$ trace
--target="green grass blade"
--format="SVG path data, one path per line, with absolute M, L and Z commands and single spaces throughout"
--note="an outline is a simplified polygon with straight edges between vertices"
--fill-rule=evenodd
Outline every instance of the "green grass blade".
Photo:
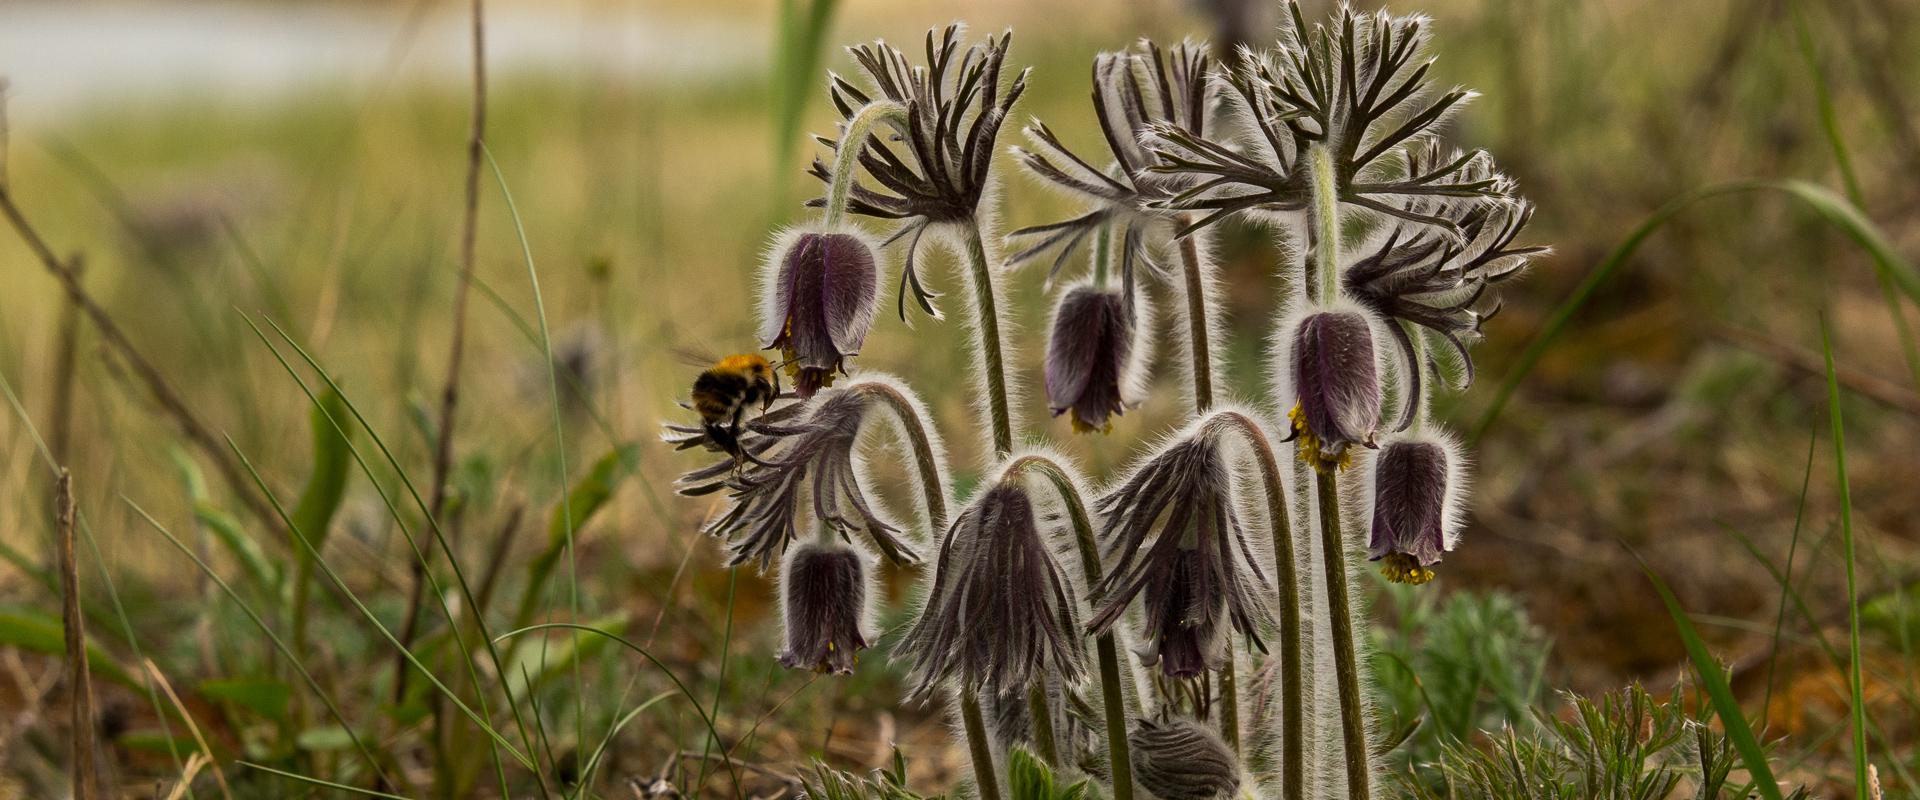
M 778 48 L 773 89 L 776 106 L 774 117 L 775 187 L 775 203 L 784 203 L 801 139 L 801 125 L 811 88 L 815 85 L 837 0 L 782 0 L 779 13 Z
M 1683 211 L 1704 200 L 1730 195 L 1777 191 L 1799 201 L 1851 239 L 1869 255 L 1876 270 L 1915 302 L 1920 302 L 1920 273 L 1894 250 L 1879 229 L 1853 205 L 1824 187 L 1798 180 L 1745 180 L 1712 185 L 1684 192 L 1656 210 L 1631 231 L 1625 239 L 1606 255 L 1554 311 L 1515 361 L 1472 430 L 1471 439 L 1478 441 L 1493 426 L 1521 383 L 1603 284 L 1624 266 L 1651 235 Z
M 1764 750 L 1739 706 L 1720 666 L 1699 636 L 1692 622 L 1662 579 L 1641 559 L 1640 564 L 1673 618 L 1678 633 L 1717 715 L 1754 781 L 1754 788 L 1765 800 L 1783 800 L 1778 783 L 1774 778 Z
M 366 797 L 381 798 L 388 798 L 392 800 L 409 800 L 404 796 L 351 786 L 282 770 L 242 760 L 235 762 L 241 766 L 267 773 L 312 786 L 347 792 Z
M 1866 716 L 1862 675 L 1859 596 L 1856 580 L 1855 540 L 1852 522 L 1852 506 L 1845 445 L 1844 426 L 1830 332 L 1824 318 L 1821 324 L 1823 353 L 1826 372 L 1831 432 L 1834 445 L 1836 478 L 1839 492 L 1841 529 L 1847 587 L 1849 634 L 1849 682 L 1856 796 L 1865 797 L 1868 789 Z
M 190 559 L 249 619 L 268 639 L 274 647 L 291 665 L 337 723 L 351 734 L 354 729 L 342 711 L 313 676 L 299 657 L 250 605 L 237 593 L 229 583 L 147 511 L 131 500 L 123 497 L 123 501 L 183 555 Z M 353 734 L 354 744 L 377 775 L 391 783 L 380 762 L 357 734 Z
M 266 555 L 255 538 L 245 530 L 237 518 L 218 506 L 213 500 L 199 466 L 184 449 L 177 446 L 169 448 L 168 456 L 182 477 L 196 522 L 212 533 L 214 537 L 239 563 L 253 587 L 262 592 L 273 592 L 279 585 L 281 568 Z
M 618 734 L 633 720 L 652 706 L 672 696 L 674 692 L 663 692 L 643 702 L 617 719 L 586 761 L 582 770 L 579 785 L 583 794 L 590 792 L 594 775 L 600 765 L 602 757 Z
M 0 646 L 8 646 L 64 659 L 66 650 L 62 620 L 58 617 L 36 609 L 20 608 L 0 608 Z M 86 650 L 89 665 L 93 676 L 139 691 L 143 685 L 110 655 L 90 641 Z
M 316 550 L 322 548 L 329 534 L 332 520 L 343 499 L 351 465 L 348 439 L 352 429 L 337 422 L 346 419 L 345 403 L 339 392 L 330 389 L 323 393 L 310 411 L 309 422 L 312 445 L 312 470 L 294 509 L 292 519 L 307 533 Z

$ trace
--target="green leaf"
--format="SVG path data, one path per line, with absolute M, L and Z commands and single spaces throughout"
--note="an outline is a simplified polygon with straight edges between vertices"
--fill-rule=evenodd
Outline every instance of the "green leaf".
M 353 738 L 346 728 L 335 725 L 310 728 L 299 732 L 296 736 L 295 742 L 300 749 L 310 751 L 333 751 L 344 750 L 354 745 Z
M 155 729 L 143 729 L 124 733 L 114 740 L 114 745 L 134 751 L 163 755 L 197 752 L 200 744 L 188 735 L 171 736 L 165 732 Z
M 66 650 L 64 627 L 61 618 L 39 610 L 22 608 L 0 608 L 0 646 L 9 646 L 57 657 L 64 657 Z M 109 655 L 90 642 L 86 648 L 91 675 L 145 693 L 145 687 Z
M 291 686 L 281 681 L 262 678 L 210 679 L 199 684 L 198 689 L 201 695 L 210 700 L 234 704 L 270 720 L 279 721 L 286 718 L 292 694 Z
M 1678 633 L 1727 736 L 1733 743 L 1754 782 L 1754 790 L 1767 800 L 1783 800 L 1764 750 L 1739 706 L 1720 664 L 1711 654 L 1689 618 L 1665 583 L 1643 560 L 1641 565 L 1674 620 Z
M 1836 478 L 1839 490 L 1841 532 L 1845 562 L 1849 625 L 1849 663 L 1850 717 L 1856 792 L 1861 796 L 1868 795 L 1868 744 L 1862 668 L 1861 625 L 1860 606 L 1856 572 L 1856 542 L 1852 519 L 1852 505 L 1845 442 L 1845 431 L 1830 332 L 1823 317 L 1821 325 L 1824 362 L 1828 391 L 1829 418 L 1836 459 Z
M 348 439 L 352 428 L 345 401 L 338 392 L 331 388 L 322 395 L 310 412 L 310 426 L 312 443 L 312 471 L 291 516 L 293 528 L 306 537 L 316 551 L 320 549 L 328 535 L 331 522 L 343 498 L 352 459 Z
M 262 590 L 270 590 L 280 584 L 281 566 L 265 553 L 255 538 L 248 534 L 237 519 L 214 502 L 209 494 L 204 476 L 197 463 L 182 448 L 170 448 L 169 456 L 186 486 L 194 517 L 232 556 L 245 572 L 249 583 Z
M 548 532 L 550 550 L 564 547 L 570 524 L 573 531 L 581 530 L 587 521 L 610 499 L 619 483 L 638 469 L 641 449 L 637 443 L 627 443 L 619 446 L 596 461 L 588 474 L 577 482 L 568 494 L 564 505 L 556 504 L 550 515 Z

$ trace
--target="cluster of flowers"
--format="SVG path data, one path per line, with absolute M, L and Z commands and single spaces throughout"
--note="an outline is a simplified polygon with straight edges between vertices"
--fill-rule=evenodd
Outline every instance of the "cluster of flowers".
M 910 699 L 949 698 L 961 723 L 981 796 L 998 800 L 997 752 L 1016 745 L 1101 781 L 1120 800 L 1139 787 L 1168 800 L 1234 795 L 1245 782 L 1284 797 L 1368 797 L 1373 758 L 1348 579 L 1362 549 L 1391 580 L 1423 584 L 1458 535 L 1466 472 L 1460 449 L 1429 420 L 1428 400 L 1445 378 L 1462 388 L 1473 374 L 1467 347 L 1495 307 L 1488 291 L 1543 250 L 1515 244 L 1532 213 L 1485 153 L 1445 149 L 1436 130 L 1471 94 L 1431 88 L 1425 19 L 1343 11 L 1311 27 L 1289 1 L 1279 43 L 1266 52 L 1242 51 L 1226 69 L 1195 43 L 1100 54 L 1093 63 L 1093 108 L 1109 152 L 1092 160 L 1073 152 L 1037 121 L 1014 156 L 1036 179 L 1086 201 L 1084 214 L 1012 232 L 1006 258 L 992 256 L 980 220 L 990 214 L 997 138 L 1028 77 L 1005 75 L 1010 34 L 966 46 L 957 26 L 927 34 L 922 65 L 884 42 L 850 49 L 865 85 L 832 76 L 830 97 L 846 122 L 811 171 L 827 184 L 820 220 L 775 239 L 761 290 L 764 344 L 781 352 L 796 392 L 737 431 L 731 458 L 684 475 L 682 494 L 726 494 L 704 531 L 727 540 L 735 563 L 778 564 L 786 645 L 778 659 L 790 667 L 846 674 L 870 644 L 877 558 L 905 567 L 933 558 L 923 606 L 893 652 L 911 666 Z M 1194 416 L 1128 473 L 1098 491 L 1062 456 L 1015 445 L 1016 384 L 1006 371 L 1000 274 L 1019 263 L 1051 256 L 1050 287 L 1078 252 L 1087 254 L 1091 275 L 1057 291 L 1044 368 L 1047 403 L 1078 432 L 1104 431 L 1145 393 L 1154 328 L 1149 297 L 1169 310 Z M 899 379 L 846 367 L 873 325 L 885 250 L 903 249 L 898 305 L 942 316 L 921 273 L 920 245 L 928 236 L 954 253 L 971 283 L 967 318 L 980 356 L 977 389 L 993 458 L 973 496 L 950 518 L 948 459 L 920 399 Z M 1214 223 L 1233 216 L 1272 228 L 1282 242 L 1285 309 L 1274 332 L 1268 409 L 1215 403 L 1214 358 L 1222 325 L 1206 240 Z M 889 518 L 871 496 L 865 458 L 870 429 L 889 429 L 910 467 L 919 526 Z M 668 425 L 667 439 L 684 449 L 713 444 L 707 427 Z M 884 241 L 847 222 L 848 213 L 895 221 Z M 1122 642 L 1139 657 L 1122 665 Z M 1275 456 L 1290 441 L 1297 458 Z

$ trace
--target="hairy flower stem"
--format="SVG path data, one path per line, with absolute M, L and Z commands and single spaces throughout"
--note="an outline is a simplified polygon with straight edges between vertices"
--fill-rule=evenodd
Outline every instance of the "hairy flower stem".
M 1347 578 L 1347 550 L 1341 522 L 1336 469 L 1316 467 L 1315 472 L 1324 570 L 1344 744 L 1349 800 L 1370 800 L 1371 753 L 1367 746 L 1366 719 L 1359 678 L 1353 620 Z M 1324 304 L 1333 303 L 1340 295 L 1340 252 L 1339 193 L 1332 152 L 1323 145 L 1313 145 L 1306 154 L 1310 183 L 1309 212 L 1313 244 L 1310 278 L 1315 299 Z
M 1051 767 L 1057 770 L 1062 766 L 1058 755 L 1046 685 L 1043 679 L 1034 681 L 1028 688 L 1027 698 L 1031 720 L 1031 736 L 1037 754 Z
M 1342 716 L 1346 773 L 1350 800 L 1368 800 L 1371 768 L 1358 668 L 1347 576 L 1347 553 L 1342 528 L 1336 476 L 1332 470 L 1316 470 L 1317 493 L 1326 584 L 1332 627 L 1331 631 L 1339 700 Z
M 908 120 L 906 108 L 899 103 L 887 100 L 877 100 L 861 108 L 849 120 L 836 148 L 824 211 L 824 221 L 830 226 L 840 223 L 844 218 L 861 155 L 876 126 L 885 123 L 904 129 Z
M 853 384 L 849 390 L 881 399 L 900 424 L 913 458 L 925 501 L 930 534 L 936 538 L 945 530 L 948 524 L 945 489 L 941 476 L 942 468 L 937 454 L 932 446 L 926 423 L 910 400 L 897 389 L 886 383 L 875 381 L 864 381 Z
M 1110 763 L 1112 800 L 1133 800 L 1133 787 L 1130 748 L 1127 736 L 1127 713 L 1117 646 L 1113 633 L 1109 630 L 1095 639 Z M 1087 587 L 1098 586 L 1103 574 L 1092 522 L 1081 497 L 1073 482 L 1057 464 L 1041 456 L 1026 456 L 1007 466 L 1006 474 L 1013 475 L 1029 470 L 1041 473 L 1054 487 L 1066 508 Z
M 969 270 L 975 288 L 976 328 L 981 351 L 987 404 L 996 458 L 1004 456 L 1013 450 L 1013 438 L 998 312 L 994 289 L 992 267 L 987 256 L 977 217 L 971 217 L 963 223 Z
M 980 800 L 1000 800 L 1000 792 L 982 715 L 977 696 L 967 691 L 959 691 L 957 695 L 964 728 L 978 787 Z
M 1282 481 L 1279 461 L 1266 434 L 1252 419 L 1235 412 L 1226 412 L 1214 418 L 1238 429 L 1254 456 L 1266 498 L 1269 524 L 1272 531 L 1276 586 L 1279 596 L 1281 639 L 1278 645 L 1282 704 L 1282 797 L 1286 800 L 1303 800 L 1305 793 L 1305 746 L 1304 681 L 1301 654 L 1301 622 L 1298 572 L 1285 486 Z

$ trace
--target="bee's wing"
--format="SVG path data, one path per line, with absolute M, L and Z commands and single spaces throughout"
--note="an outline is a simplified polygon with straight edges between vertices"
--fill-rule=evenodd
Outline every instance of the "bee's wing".
M 680 362 L 687 366 L 704 368 L 711 367 L 719 361 L 720 357 L 704 347 L 685 345 L 676 345 L 669 348 L 676 361 Z

